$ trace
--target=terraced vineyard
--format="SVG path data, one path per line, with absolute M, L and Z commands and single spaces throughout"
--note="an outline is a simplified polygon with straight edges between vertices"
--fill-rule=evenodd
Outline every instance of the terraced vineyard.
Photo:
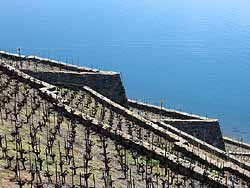
M 216 149 L 205 145 L 201 147 L 196 140 L 190 141 L 184 133 L 168 125 L 151 121 L 115 103 L 86 86 L 77 91 L 63 88 L 59 88 L 35 79 L 2 62 L 0 66 L 0 178 L 0 183 L 6 187 L 80 187 L 84 188 L 93 187 L 99 188 L 124 187 L 130 188 L 143 187 L 149 188 L 186 187 L 249 187 L 250 167 Z M 206 148 L 213 148 L 212 152 Z
M 196 170 L 204 175 L 204 174 L 220 184 L 235 186 L 234 184 L 241 184 L 240 186 L 246 185 L 246 182 L 237 180 L 236 176 L 233 175 L 234 169 L 228 169 L 225 167 L 228 162 L 221 157 L 212 154 L 192 144 L 180 137 L 180 135 L 176 135 L 171 132 L 164 130 L 162 132 L 158 132 L 151 127 L 147 127 L 145 123 L 143 126 L 141 121 L 142 117 L 133 115 L 120 111 L 114 110 L 114 106 L 108 104 L 102 96 L 98 98 L 94 96 L 95 92 L 88 88 L 83 88 L 83 90 L 77 92 L 62 88 L 59 93 L 62 98 L 67 101 L 66 103 L 94 118 L 109 125 L 114 131 L 120 131 L 130 136 L 134 142 L 147 143 L 152 151 L 163 150 L 165 158 L 172 158 L 175 164 L 186 166 L 187 164 L 192 170 Z M 246 181 L 249 177 L 245 177 Z M 234 166 L 234 164 L 230 164 L 230 165 Z M 138 118 L 137 121 L 134 119 Z
M 1 71 L 0 81 L 1 105 L 0 153 L 1 153 L 0 167 L 1 183 L 5 187 L 72 187 L 162 187 L 192 187 L 203 186 L 203 183 L 188 177 L 183 176 L 171 170 L 168 166 L 163 164 L 152 156 L 139 154 L 141 152 L 129 148 L 120 141 L 112 139 L 108 133 L 94 128 L 91 124 L 91 120 L 87 121 L 80 121 L 71 117 L 42 95 L 39 89 L 21 81 L 13 75 L 8 75 Z M 96 115 L 100 116 L 99 123 L 111 122 L 112 115 L 107 118 L 102 108 L 97 108 Z M 91 98 L 86 96 L 86 101 L 89 101 L 84 106 L 84 110 L 87 114 L 94 113 L 91 107 L 96 103 L 89 102 Z M 122 125 L 126 123 L 123 117 L 117 117 Z M 169 144 L 168 151 L 171 147 Z

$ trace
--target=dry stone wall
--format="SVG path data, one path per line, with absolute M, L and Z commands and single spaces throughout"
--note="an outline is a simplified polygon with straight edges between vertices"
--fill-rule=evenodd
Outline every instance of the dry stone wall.
M 16 61 L 19 68 L 21 70 L 27 74 L 44 81 L 54 85 L 72 88 L 76 90 L 85 86 L 90 87 L 99 92 L 103 95 L 122 105 L 126 106 L 127 102 L 127 99 L 124 87 L 121 80 L 120 74 L 116 72 L 106 71 L 102 71 L 85 67 L 80 67 L 49 59 L 32 56 L 19 56 L 18 54 L 8 53 L 0 50 L 0 59 L 11 62 L 12 61 Z
M 129 107 L 131 107 L 139 110 L 156 114 L 161 114 L 162 118 L 155 121 L 161 121 L 189 134 L 214 146 L 220 149 L 225 150 L 224 142 L 222 136 L 219 123 L 217 119 L 212 119 L 205 117 L 200 116 L 186 113 L 164 108 L 160 108 L 160 107 L 149 104 L 141 103 L 143 102 L 138 102 L 133 100 L 129 100 L 128 103 Z M 147 115 L 144 116 L 147 117 Z
M 233 139 L 228 137 L 223 137 L 224 142 L 244 149 L 250 150 L 250 144 L 242 142 L 238 140 Z
M 170 109 L 169 109 L 162 107 L 162 108 L 158 106 L 153 105 L 144 103 L 137 101 L 129 99 L 128 102 L 129 107 L 135 108 L 144 111 L 152 112 L 152 113 L 168 117 L 172 119 L 181 119 L 185 120 L 192 119 L 207 119 L 207 118 L 200 116 L 183 112 L 178 111 Z
M 210 120 L 212 121 L 206 120 L 174 120 L 164 119 L 166 120 L 161 120 L 163 121 L 167 124 L 169 124 L 193 136 L 210 144 L 214 146 L 224 150 L 225 147 L 224 144 L 218 121 L 216 121 Z
M 86 67 L 81 66 L 81 67 L 69 64 L 63 62 L 50 59 L 46 58 L 43 58 L 35 56 L 28 56 L 20 55 L 13 53 L 9 53 L 4 51 L 0 51 L 0 58 L 3 58 L 16 61 L 19 61 L 24 64 L 25 63 L 28 61 L 31 63 L 37 64 L 48 65 L 52 68 L 57 68 L 66 70 L 70 71 L 79 72 L 101 72 L 97 69 L 93 69 Z
M 39 71 L 41 72 L 36 72 L 28 70 L 22 70 L 26 73 L 34 77 L 54 85 L 59 86 L 67 87 L 72 89 L 76 89 L 76 90 L 80 89 L 84 86 L 88 86 L 97 91 L 103 95 L 122 105 L 126 105 L 127 101 L 125 90 L 122 83 L 120 76 L 120 74 L 116 73 L 103 73 L 81 72 L 82 73 L 74 72 L 69 72 L 61 71 L 55 72 L 49 71 L 45 72 Z

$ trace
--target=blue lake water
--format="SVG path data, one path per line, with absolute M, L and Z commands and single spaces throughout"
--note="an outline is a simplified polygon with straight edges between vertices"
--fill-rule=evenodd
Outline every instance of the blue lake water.
M 108 70 L 113 70 L 121 72 L 124 83 L 128 96 L 153 103 L 158 103 L 163 99 L 167 107 L 218 118 L 221 124 L 223 133 L 237 138 L 241 137 L 250 142 L 250 0 L 244 0 L 160 0 L 142 0 L 138 1 L 126 0 L 76 0 L 72 1 L 60 0 L 9 0 L 0 2 L 0 48 L 4 50 L 13 51 L 18 47 L 22 47 L 22 53 L 39 55 L 45 57 L 54 58 L 72 63 Z

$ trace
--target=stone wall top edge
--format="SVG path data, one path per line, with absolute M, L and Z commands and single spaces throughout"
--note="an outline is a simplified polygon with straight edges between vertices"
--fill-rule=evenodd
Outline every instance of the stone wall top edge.
M 137 104 L 143 106 L 149 107 L 150 108 L 154 108 L 158 110 L 163 110 L 170 113 L 174 113 L 186 116 L 192 118 L 199 120 L 210 120 L 215 121 L 215 120 L 219 121 L 217 119 L 211 118 L 206 117 L 194 114 L 192 114 L 185 112 L 177 111 L 179 110 L 170 109 L 163 107 L 157 106 L 155 105 L 142 102 L 133 100 L 132 99 L 128 99 L 129 104 L 130 103 Z
M 210 149 L 215 151 L 223 155 L 227 155 L 225 154 L 227 153 L 222 150 L 210 144 L 206 143 L 206 142 L 195 137 L 183 131 L 163 122 L 159 122 L 159 123 L 167 128 L 169 128 L 177 132 L 179 132 L 179 134 L 185 138 L 188 138 L 202 145 L 208 147 L 206 148 L 210 148 Z
M 202 122 L 207 123 L 218 123 L 218 119 L 204 119 L 206 120 L 200 119 L 185 119 L 187 120 L 181 119 L 162 119 L 162 121 L 167 122 L 184 122 L 197 123 L 195 122 L 204 123 Z
M 0 50 L 0 54 L 11 56 L 18 58 L 21 57 L 21 58 L 25 58 L 27 56 L 21 55 L 21 56 L 18 54 L 4 51 Z
M 67 74 L 82 75 L 112 75 L 110 76 L 116 75 L 120 75 L 119 73 L 111 71 L 107 71 L 91 72 L 83 72 L 67 71 L 49 71 L 51 70 L 42 71 L 38 70 L 40 71 L 35 71 L 24 69 L 22 71 L 36 72 L 41 73 L 58 73 Z
M 240 146 L 245 148 L 246 149 L 250 149 L 250 144 L 236 140 L 232 138 L 227 137 L 223 137 L 223 139 L 226 143 L 230 143 L 236 145 L 240 145 Z
M 35 78 L 15 68 L 5 63 L 1 62 L 0 61 L 0 66 L 4 67 L 5 68 L 9 71 L 10 71 L 14 72 L 17 76 L 21 77 L 26 80 L 29 81 L 30 81 L 36 84 L 41 85 L 42 88 L 49 88 L 47 89 L 51 88 L 55 87 L 55 86 L 41 80 Z
M 39 56 L 27 55 L 28 56 L 22 55 L 20 56 L 19 54 L 7 52 L 5 51 L 0 51 L 0 54 L 2 54 L 15 57 L 16 58 L 21 58 L 19 57 L 29 60 L 29 59 L 31 60 L 33 59 L 50 63 L 61 65 L 69 68 L 73 68 L 78 72 L 101 72 L 103 74 L 107 73 L 108 74 L 119 74 L 118 72 L 110 71 L 105 71 L 97 69 L 87 67 L 83 66 L 78 66 L 70 64 L 64 62 L 51 59 L 47 58 L 37 57 Z

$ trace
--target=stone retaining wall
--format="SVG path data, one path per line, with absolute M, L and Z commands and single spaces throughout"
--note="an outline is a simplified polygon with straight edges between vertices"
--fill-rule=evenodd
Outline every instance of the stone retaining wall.
M 160 120 L 164 122 L 165 123 L 171 125 L 193 136 L 210 144 L 223 150 L 225 150 L 225 148 L 220 127 L 218 120 L 187 113 L 161 107 L 132 100 L 129 99 L 128 102 L 129 107 L 135 108 L 140 110 L 162 115 L 163 119 Z M 168 117 L 165 119 L 163 118 Z
M 33 62 L 39 64 L 50 65 L 51 67 L 55 67 L 68 70 L 68 71 L 83 72 L 100 72 L 100 70 L 96 69 L 92 69 L 87 67 L 81 66 L 77 66 L 69 64 L 63 62 L 50 59 L 46 58 L 43 58 L 35 56 L 27 56 L 21 55 L 21 56 L 17 54 L 13 53 L 9 53 L 4 51 L 0 51 L 0 57 L 12 60 L 21 61 L 28 61 Z
M 81 72 L 82 73 L 75 72 L 55 71 L 51 72 L 47 71 L 48 72 L 36 72 L 28 70 L 22 70 L 26 73 L 34 77 L 49 83 L 57 86 L 61 86 L 77 90 L 82 88 L 83 86 L 87 86 L 97 91 L 103 95 L 109 98 L 118 103 L 126 106 L 127 102 L 127 100 L 124 87 L 123 86 L 120 76 L 120 74 L 116 73 L 105 73 Z
M 162 121 L 175 127 L 193 136 L 210 144 L 223 150 L 225 150 L 224 142 L 223 141 L 222 134 L 220 129 L 219 122 L 215 120 L 174 120 L 164 119 Z
M 127 102 L 127 99 L 124 87 L 121 80 L 120 74 L 116 72 L 108 71 L 101 71 L 96 69 L 92 69 L 85 67 L 80 67 L 49 59 L 42 58 L 34 56 L 19 56 L 18 54 L 8 53 L 0 50 L 0 58 L 2 58 L 14 61 L 23 61 L 23 63 L 36 64 L 36 66 L 43 65 L 47 65 L 45 70 L 41 71 L 37 71 L 33 70 L 34 65 L 29 67 L 33 67 L 32 68 L 22 69 L 20 66 L 20 70 L 34 77 L 57 86 L 61 86 L 68 87 L 72 89 L 78 89 L 84 86 L 88 86 L 99 92 L 103 95 L 122 105 L 126 106 Z M 53 71 L 54 67 L 63 69 L 63 71 Z
M 178 110 L 168 109 L 164 107 L 157 106 L 150 104 L 148 104 L 141 102 L 129 99 L 128 100 L 128 104 L 130 107 L 139 109 L 145 111 L 147 111 L 164 116 L 166 116 L 172 119 L 181 119 L 185 120 L 192 119 L 200 119 L 205 120 L 209 118 L 197 115 L 184 112 L 176 111 Z
M 224 142 L 227 143 L 232 144 L 230 145 L 235 145 L 235 146 L 249 150 L 250 150 L 250 144 L 238 141 L 239 140 L 235 140 L 231 138 L 225 137 L 223 137 Z

